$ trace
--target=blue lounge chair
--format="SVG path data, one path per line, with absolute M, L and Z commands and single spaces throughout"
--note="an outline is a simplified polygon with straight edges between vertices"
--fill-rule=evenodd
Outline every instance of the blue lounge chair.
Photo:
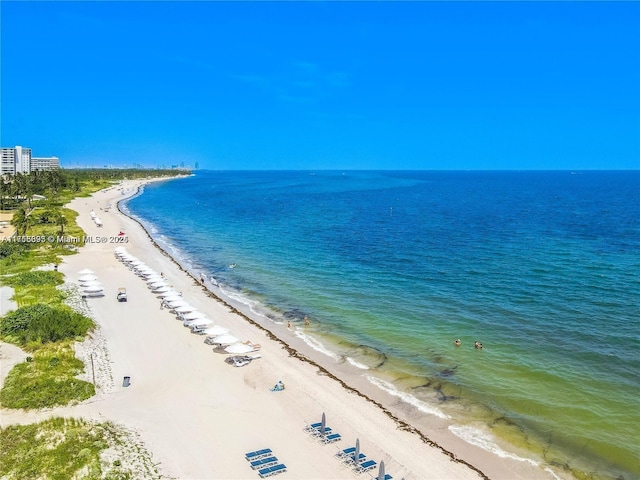
M 354 468 L 355 473 L 362 473 L 370 470 L 375 468 L 377 464 L 377 462 L 373 460 L 367 460 Z
M 275 465 L 279 462 L 277 458 L 273 456 L 268 457 L 256 460 L 250 462 L 251 468 L 255 470 L 257 469 L 261 469 Z
M 357 461 L 354 457 L 355 452 L 352 452 L 352 453 L 344 457 L 342 461 L 344 464 L 353 466 L 358 465 L 366 461 L 366 455 L 362 453 L 359 453 Z
M 259 470 L 259 476 L 262 478 L 268 477 L 274 475 L 285 472 L 287 468 L 284 464 L 277 464 L 277 465 Z
M 324 434 L 321 433 L 320 428 L 317 428 L 310 430 L 309 434 L 313 437 L 321 437 L 329 435 L 332 431 L 331 427 L 325 427 L 324 432 Z
M 268 449 L 264 449 L 252 452 L 249 452 L 245 454 L 245 458 L 249 461 L 253 461 L 270 456 L 271 456 L 272 452 L 272 450 L 267 448 Z
M 317 423 L 310 424 L 304 427 L 306 428 L 302 429 L 306 432 L 310 432 L 313 430 L 317 429 L 321 426 L 321 422 L 317 422 Z
M 338 451 L 335 456 L 341 459 L 354 454 L 355 450 L 355 447 L 351 447 Z
M 341 435 L 337 433 L 326 435 L 322 437 L 321 436 L 320 443 L 325 444 L 333 443 L 342 439 Z

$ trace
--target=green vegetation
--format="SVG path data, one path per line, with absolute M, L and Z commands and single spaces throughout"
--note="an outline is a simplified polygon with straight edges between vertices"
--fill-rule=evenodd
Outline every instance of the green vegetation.
M 74 479 L 95 480 L 133 480 L 141 478 L 160 478 L 148 455 L 139 451 L 130 452 L 124 448 L 138 448 L 125 433 L 110 423 L 97 424 L 77 419 L 54 418 L 35 424 L 10 426 L 0 430 L 0 478 L 7 480 L 34 480 L 39 479 L 62 480 Z M 133 453 L 137 468 L 123 466 L 130 462 Z M 115 459 L 105 460 L 108 452 L 117 456 Z
M 94 325 L 92 320 L 74 311 L 67 306 L 63 305 L 52 306 L 40 303 L 19 308 L 5 315 L 0 322 L 0 333 L 5 340 L 10 340 L 14 343 L 24 347 L 34 344 L 40 345 L 48 343 L 74 339 L 78 337 L 83 338 Z
M 76 357 L 70 341 L 65 341 L 38 346 L 33 350 L 34 356 L 30 359 L 17 365 L 9 372 L 3 388 L 0 392 L 0 401 L 5 408 L 28 409 L 34 409 L 66 405 L 74 401 L 82 401 L 94 395 L 95 391 L 93 384 L 74 378 L 84 371 L 84 364 Z
M 94 385 L 75 377 L 84 371 L 84 364 L 74 355 L 73 342 L 84 338 L 95 325 L 92 320 L 74 311 L 64 304 L 65 294 L 57 288 L 65 281 L 61 272 L 37 269 L 42 266 L 59 264 L 62 256 L 75 253 L 78 243 L 71 248 L 63 242 L 20 242 L 0 241 L 0 283 L 11 286 L 19 308 L 0 318 L 0 339 L 19 345 L 30 354 L 26 361 L 15 366 L 9 373 L 0 392 L 0 404 L 6 408 L 35 409 L 67 405 L 87 399 L 95 394 Z M 3 480 L 56 479 L 126 480 L 140 478 L 141 468 L 144 478 L 160 478 L 148 455 L 111 424 L 97 424 L 76 420 L 57 418 L 33 425 L 11 426 L 0 430 L 0 476 Z M 84 233 L 76 224 L 77 213 L 62 206 L 78 196 L 88 196 L 96 191 L 111 186 L 116 180 L 176 175 L 173 171 L 127 170 L 61 170 L 0 178 L 0 210 L 13 210 L 12 222 L 18 234 L 33 237 L 63 236 L 83 237 Z M 127 458 L 116 458 L 107 462 L 99 457 L 108 450 L 122 453 L 123 445 L 137 448 L 135 454 L 136 472 L 125 466 Z M 36 199 L 35 195 L 43 195 L 45 199 Z
M 28 271 L 16 275 L 5 277 L 3 283 L 13 287 L 15 291 L 14 298 L 19 306 L 37 303 L 43 303 L 49 305 L 62 303 L 64 296 L 62 292 L 56 288 L 64 282 L 62 274 L 56 271 Z
M 63 236 L 81 238 L 85 235 L 75 222 L 78 213 L 62 206 L 76 197 L 87 197 L 99 190 L 106 188 L 123 179 L 139 179 L 155 177 L 172 177 L 179 173 L 184 174 L 188 171 L 160 170 L 106 169 L 62 169 L 53 171 L 39 171 L 0 178 L 0 210 L 13 212 L 11 223 L 16 230 L 17 235 L 39 236 L 43 238 Z M 76 247 L 82 247 L 81 243 L 71 245 L 64 242 L 48 242 L 20 243 L 20 247 L 5 247 L 13 242 L 3 242 L 0 251 L 0 269 L 4 274 L 28 271 L 39 265 L 60 263 L 62 256 L 75 253 Z

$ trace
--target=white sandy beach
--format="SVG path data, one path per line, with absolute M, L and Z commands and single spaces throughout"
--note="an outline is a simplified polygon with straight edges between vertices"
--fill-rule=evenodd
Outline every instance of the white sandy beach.
M 146 283 L 113 255 L 118 243 L 91 243 L 80 249 L 80 254 L 66 257 L 59 268 L 71 283 L 78 280 L 80 270 L 90 268 L 105 287 L 106 297 L 86 299 L 98 327 L 92 340 L 77 348 L 87 367 L 86 379 L 92 381 L 91 355 L 93 359 L 98 395 L 78 405 L 35 412 L 0 410 L 0 424 L 29 423 L 53 416 L 63 416 L 112 421 L 137 431 L 164 475 L 180 479 L 258 479 L 257 471 L 252 470 L 243 454 L 268 447 L 288 469 L 278 478 L 305 479 L 369 479 L 377 474 L 377 469 L 357 475 L 333 457 L 339 449 L 351 447 L 359 437 L 362 452 L 375 461 L 385 463 L 386 471 L 396 479 L 542 479 L 569 478 L 528 462 L 493 454 L 452 435 L 445 420 L 406 409 L 401 400 L 375 388 L 366 379 L 341 371 L 345 367 L 310 349 L 284 325 L 266 325 L 279 340 L 270 338 L 265 331 L 214 297 L 169 257 L 156 248 L 139 224 L 118 211 L 115 204 L 125 196 L 114 186 L 89 198 L 77 198 L 69 206 L 80 213 L 77 220 L 88 236 L 116 237 L 120 231 L 125 232 L 127 251 L 163 274 L 188 302 L 238 338 L 262 344 L 261 358 L 240 369 L 224 363 L 225 355 L 215 353 L 202 336 L 191 334 L 169 310 L 159 308 L 160 300 L 147 288 Z M 318 422 L 325 411 L 328 425 L 343 436 L 341 442 L 323 446 L 303 431 L 306 423 Z M 2 345 L 2 375 L 20 355 L 18 348 Z M 129 302 L 119 303 L 115 298 L 119 287 L 127 288 Z M 134 194 L 141 182 L 123 182 L 127 195 Z M 93 208 L 100 216 L 105 226 L 98 228 L 88 214 Z M 309 358 L 307 362 L 290 355 L 284 343 Z M 321 367 L 364 395 L 359 395 L 344 387 L 341 382 L 322 372 Z M 270 388 L 280 379 L 287 385 L 284 391 L 271 393 Z M 455 461 L 441 449 L 424 441 L 425 436 L 463 461 Z M 419 429 L 423 435 L 405 430 L 402 421 Z M 131 376 L 131 386 L 123 387 L 123 376 Z M 112 204 L 110 211 L 101 210 Z

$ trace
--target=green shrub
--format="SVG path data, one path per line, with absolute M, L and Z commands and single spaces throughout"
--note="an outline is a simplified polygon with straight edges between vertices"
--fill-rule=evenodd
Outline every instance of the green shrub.
M 81 420 L 54 418 L 37 424 L 8 426 L 0 430 L 0 477 L 9 480 L 17 479 L 22 480 L 42 479 L 101 478 L 100 454 L 103 449 L 94 447 L 94 441 L 104 436 L 104 429 Z
M 60 285 L 64 282 L 62 273 L 55 271 L 29 271 L 12 276 L 5 280 L 5 283 L 12 286 L 25 286 Z
M 18 242 L 0 242 L 0 259 L 6 259 L 10 257 L 14 257 L 16 258 L 20 257 L 27 252 L 31 250 L 32 244 L 28 243 Z
M 91 397 L 95 394 L 95 389 L 92 383 L 74 378 L 84 371 L 84 365 L 81 360 L 77 359 L 69 341 L 40 347 L 35 353 L 31 362 L 26 361 L 18 364 L 10 371 L 0 392 L 0 403 L 6 408 L 35 409 L 66 405 L 73 401 L 81 401 Z
M 22 307 L 5 315 L 0 321 L 0 334 L 7 339 L 24 346 L 28 343 L 33 342 L 42 343 L 53 342 L 85 336 L 88 331 L 93 328 L 94 324 L 92 320 L 76 312 L 64 305 L 51 306 L 43 304 L 35 304 Z

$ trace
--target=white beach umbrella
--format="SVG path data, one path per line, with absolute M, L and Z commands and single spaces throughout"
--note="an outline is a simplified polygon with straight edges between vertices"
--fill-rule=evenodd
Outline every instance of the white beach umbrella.
M 117 246 L 114 251 L 117 253 L 122 253 L 126 252 L 126 251 L 125 247 L 121 246 Z
M 196 311 L 192 311 L 184 314 L 182 317 L 185 320 L 193 320 L 201 318 L 206 318 L 206 314 Z
M 168 286 L 163 286 L 160 286 L 152 288 L 152 291 L 155 293 L 165 293 L 171 290 L 172 289 Z
M 136 259 L 131 261 L 128 263 L 134 267 L 141 266 L 145 264 L 140 260 Z
M 160 281 L 149 282 L 147 283 L 148 287 L 149 288 L 153 290 L 161 287 L 165 287 L 170 286 L 163 280 L 158 280 Z
M 213 343 L 216 344 L 224 345 L 228 345 L 239 342 L 238 338 L 230 334 L 225 334 L 218 336 L 213 339 Z
M 150 268 L 147 268 L 147 269 L 139 271 L 139 275 L 143 277 L 147 282 L 151 279 L 163 279 L 156 271 Z
M 91 270 L 86 268 L 78 272 L 81 275 L 86 275 L 95 273 Z
M 164 302 L 166 303 L 172 308 L 176 308 L 190 305 L 183 299 L 177 299 L 179 300 L 175 300 Z
M 80 284 L 81 287 L 99 286 L 103 286 L 102 285 L 99 281 L 95 280 L 90 280 L 92 281 L 81 281 Z
M 222 335 L 228 333 L 229 330 L 227 328 L 217 325 L 216 326 L 212 326 L 207 328 L 204 332 L 205 335 L 215 336 L 214 337 Z
M 80 282 L 81 281 L 90 281 L 97 280 L 97 277 L 94 275 L 88 274 L 86 274 L 79 277 Z
M 248 353 L 254 350 L 255 350 L 253 346 L 247 344 L 241 343 L 234 343 L 230 345 L 229 345 L 224 349 L 226 353 L 237 354 L 241 354 Z
M 178 299 L 182 299 L 182 297 L 179 293 L 174 290 L 169 290 L 169 291 L 161 293 L 158 296 L 166 300 L 167 301 L 169 301 L 169 299 L 177 300 Z
M 145 282 L 146 280 L 147 284 L 154 283 L 160 281 L 165 281 L 167 280 L 163 277 L 155 273 L 145 277 Z
M 92 293 L 102 291 L 104 287 L 100 286 L 88 286 L 83 288 L 83 291 L 86 292 Z
M 193 320 L 189 321 L 185 321 L 183 326 L 190 327 L 203 327 L 207 325 L 213 324 L 213 321 L 207 318 L 202 318 Z
M 176 313 L 187 313 L 192 312 L 196 310 L 196 308 L 192 306 L 187 304 L 187 305 L 180 306 L 175 308 Z

